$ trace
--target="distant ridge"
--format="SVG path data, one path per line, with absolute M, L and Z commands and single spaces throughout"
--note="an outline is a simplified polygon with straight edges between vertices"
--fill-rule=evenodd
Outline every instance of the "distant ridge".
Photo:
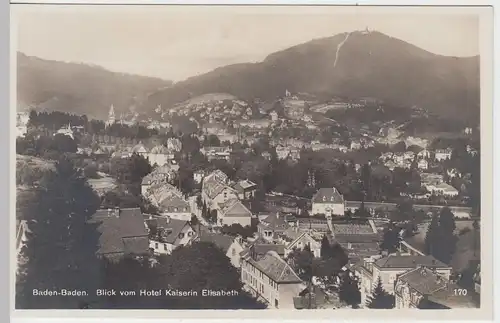
M 209 93 L 228 93 L 245 100 L 256 98 L 264 100 L 273 100 L 283 95 L 287 89 L 294 93 L 305 92 L 328 97 L 335 96 L 354 97 L 374 97 L 397 106 L 424 108 L 430 112 L 455 118 L 479 118 L 479 57 L 451 57 L 434 54 L 403 41 L 376 31 L 356 31 L 349 33 L 342 33 L 331 37 L 313 40 L 269 55 L 261 63 L 236 64 L 218 68 L 205 74 L 193 77 L 151 95 L 144 103 L 141 110 L 146 111 L 152 110 L 159 104 L 166 107 L 185 101 L 191 97 Z

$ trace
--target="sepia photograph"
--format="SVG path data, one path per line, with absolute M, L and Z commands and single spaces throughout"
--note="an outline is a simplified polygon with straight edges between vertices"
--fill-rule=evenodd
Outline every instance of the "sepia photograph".
M 492 177 L 481 171 L 485 136 L 481 117 L 493 110 L 485 101 L 481 44 L 481 14 L 473 10 L 408 8 L 404 10 L 323 6 L 191 6 L 179 5 L 135 6 L 49 5 L 12 4 L 13 58 L 15 126 L 15 248 L 15 310 L 82 310 L 117 309 L 154 310 L 265 310 L 406 309 L 481 309 L 481 266 L 490 266 L 493 246 L 485 245 L 489 259 L 481 248 L 492 220 L 491 205 L 486 205 L 481 181 Z

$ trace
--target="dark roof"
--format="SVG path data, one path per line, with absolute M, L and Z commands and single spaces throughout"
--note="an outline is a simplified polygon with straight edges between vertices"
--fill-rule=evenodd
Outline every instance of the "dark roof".
M 403 255 L 390 255 L 380 259 L 375 262 L 376 265 L 381 268 L 414 268 L 418 266 L 425 266 L 431 268 L 451 268 L 445 264 L 431 256 L 427 255 L 423 256 L 417 255 L 413 256 Z
M 312 202 L 315 203 L 344 203 L 344 201 L 343 197 L 338 191 L 336 188 L 320 188 L 317 193 L 313 196 Z
M 151 218 L 146 220 L 146 224 L 147 224 L 149 228 L 156 227 L 162 227 L 167 230 L 167 234 L 164 240 L 165 243 L 174 244 L 179 235 L 186 225 L 189 225 L 187 221 L 165 217 L 158 216 L 154 216 Z
M 233 242 L 233 238 L 229 236 L 220 234 L 212 233 L 202 233 L 204 234 L 200 236 L 200 241 L 205 242 L 211 242 L 221 249 L 226 253 Z
M 92 216 L 90 222 L 99 224 L 97 229 L 101 234 L 99 238 L 99 245 L 98 254 L 109 254 L 113 253 L 132 254 L 143 254 L 148 252 L 149 246 L 148 233 L 144 224 L 143 216 L 139 208 L 132 208 L 130 209 L 121 209 L 99 210 Z
M 436 273 L 429 269 L 425 267 L 420 267 L 411 270 L 399 276 L 399 279 L 405 282 L 412 288 L 424 295 L 429 295 L 441 289 L 446 287 L 447 284 L 444 278 L 443 278 Z
M 264 256 L 257 261 L 251 258 L 247 257 L 247 260 L 254 265 L 277 283 L 301 283 L 302 281 L 297 275 L 291 267 L 276 252 L 272 251 L 268 251 Z

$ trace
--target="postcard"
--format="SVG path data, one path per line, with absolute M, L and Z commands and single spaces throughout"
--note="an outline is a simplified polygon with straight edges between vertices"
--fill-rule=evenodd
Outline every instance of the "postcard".
M 180 317 L 233 317 L 327 318 L 338 317 L 396 316 L 409 318 L 437 316 L 444 318 L 492 318 L 492 25 L 492 7 L 392 7 L 176 5 L 73 5 L 13 4 L 12 9 L 12 129 L 15 151 L 11 152 L 16 202 L 11 215 L 13 305 L 15 315 L 137 316 Z

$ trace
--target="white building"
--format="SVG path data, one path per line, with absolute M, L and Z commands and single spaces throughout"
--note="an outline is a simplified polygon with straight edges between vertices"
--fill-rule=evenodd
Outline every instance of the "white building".
M 263 257 L 259 257 L 251 248 L 245 250 L 242 256 L 241 271 L 241 279 L 245 286 L 252 291 L 252 294 L 266 301 L 269 308 L 278 309 L 294 309 L 294 305 L 293 298 L 299 295 L 306 287 L 306 286 L 290 266 L 274 251 L 268 251 Z
M 336 188 L 322 188 L 312 197 L 312 210 L 311 215 L 322 214 L 329 216 L 343 216 L 345 211 L 345 205 L 343 196 L 340 194 Z
M 435 270 L 444 277 L 449 280 L 452 268 L 431 256 L 413 255 L 390 255 L 385 257 L 381 256 L 374 256 L 364 259 L 363 264 L 356 267 L 355 272 L 360 279 L 361 303 L 362 306 L 366 305 L 368 299 L 377 283 L 380 277 L 382 284 L 385 291 L 390 294 L 394 294 L 395 283 L 398 276 L 412 269 L 424 266 Z
M 437 149 L 435 152 L 435 159 L 438 161 L 446 160 L 451 158 L 452 153 L 452 149 L 450 148 L 446 148 L 448 149 Z
M 149 246 L 155 254 L 169 254 L 174 250 L 180 246 L 185 246 L 189 245 L 197 238 L 197 234 L 187 221 L 172 219 L 168 217 L 155 216 L 151 216 L 145 221 L 149 234 Z

